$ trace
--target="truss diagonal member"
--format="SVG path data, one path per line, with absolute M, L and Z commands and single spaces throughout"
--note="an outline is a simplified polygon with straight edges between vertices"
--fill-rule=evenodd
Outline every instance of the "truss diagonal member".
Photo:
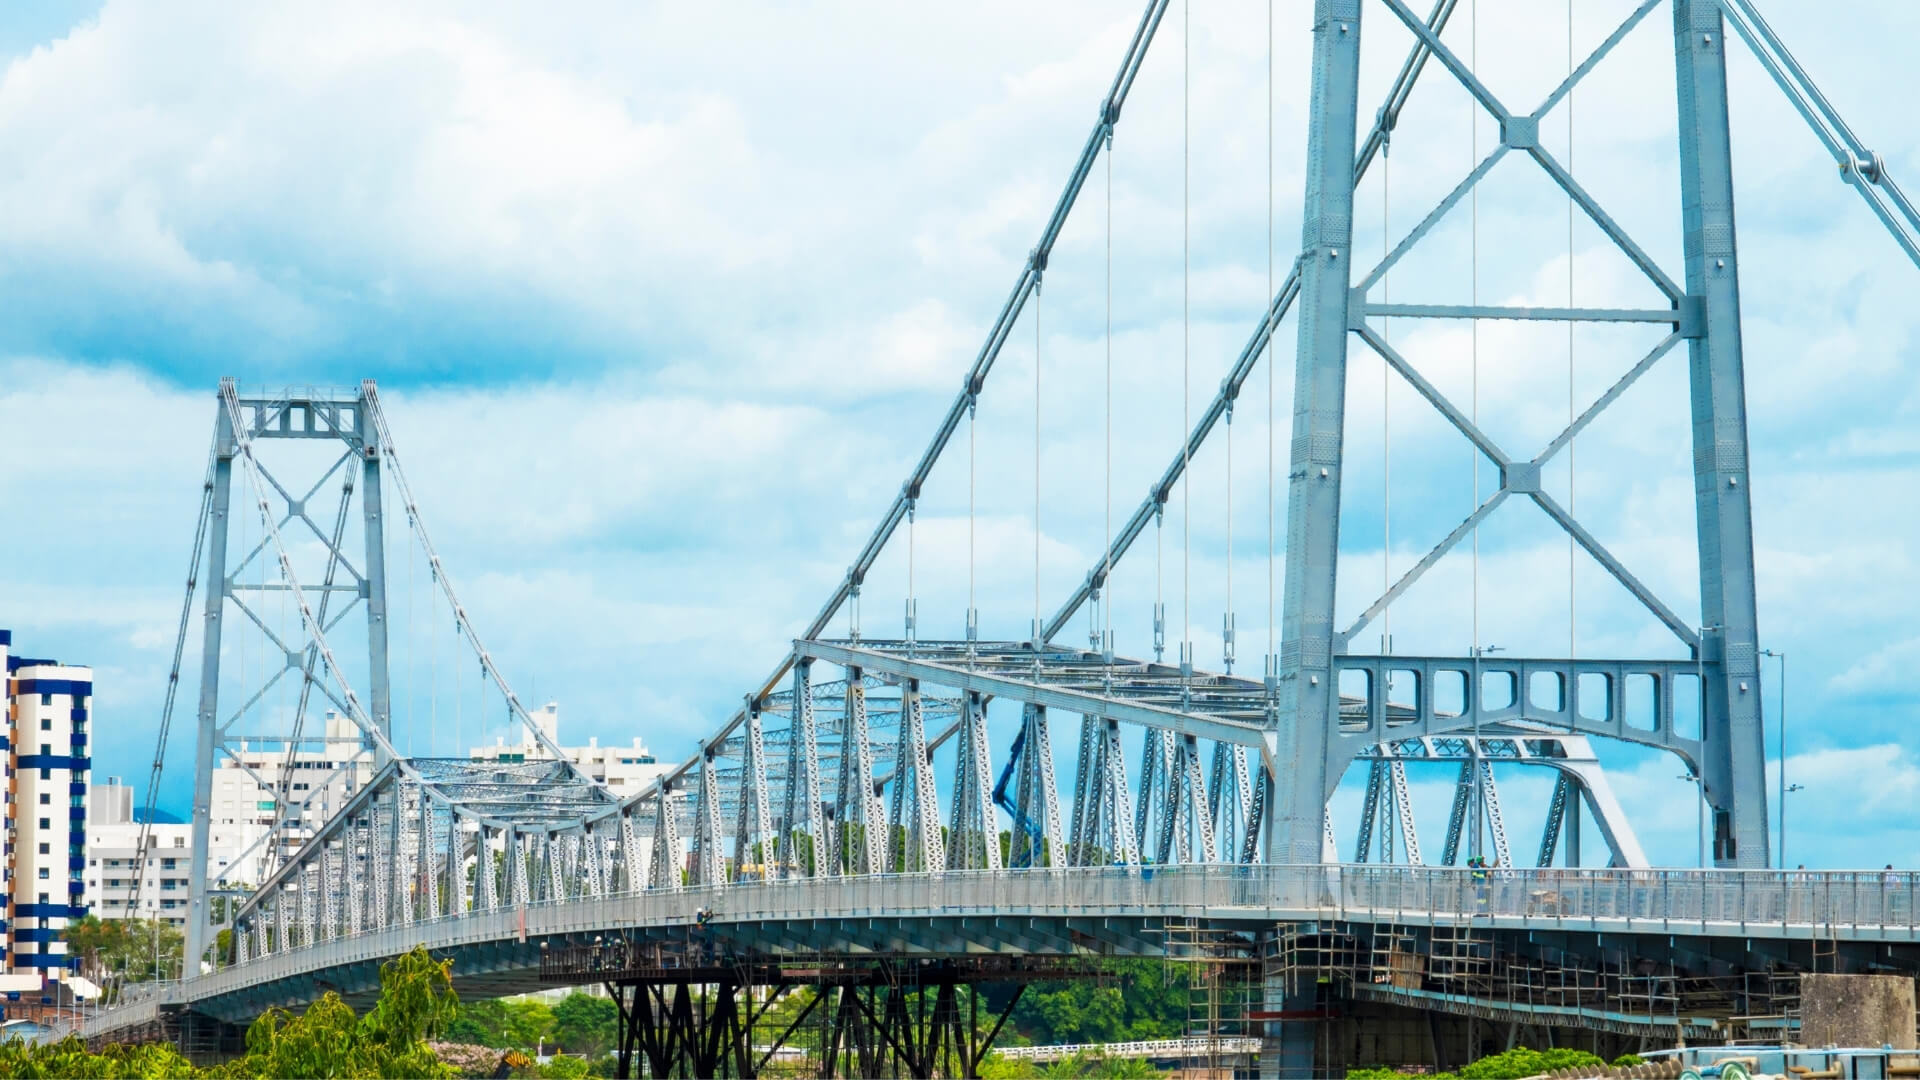
M 1093 837 L 1097 834 L 1100 809 L 1101 785 L 1097 782 L 1102 764 L 1100 760 L 1103 744 L 1100 734 L 1100 718 L 1086 714 L 1082 719 L 1074 779 L 1074 795 L 1065 865 L 1083 866 L 1095 844 Z
M 1507 498 L 1509 492 L 1503 487 L 1491 495 L 1417 563 L 1403 574 L 1390 589 L 1359 615 L 1342 635 L 1343 639 L 1350 641 L 1466 537 Z
M 1550 801 L 1547 818 L 1543 829 L 1539 853 L 1535 865 L 1541 868 L 1550 867 L 1555 856 L 1560 834 L 1564 826 L 1572 781 L 1567 774 L 1563 773 L 1557 777 Z
M 1108 719 L 1103 721 L 1103 754 L 1104 767 L 1098 782 L 1104 793 L 1109 832 L 1111 862 L 1138 865 L 1141 860 L 1141 836 L 1134 826 L 1129 784 L 1126 774 L 1118 722 Z
M 1017 793 L 1017 804 L 1028 821 L 1037 824 L 1041 833 L 1038 851 L 1029 850 L 1030 864 L 1036 866 L 1065 864 L 1060 808 L 1051 746 L 1048 710 L 1037 705 L 1023 709 L 1023 721 L 1026 727 L 1025 753 Z
M 1594 537 L 1547 493 L 1535 490 L 1527 494 L 1624 587 L 1689 647 L 1699 648 L 1699 636 L 1620 562 L 1598 539 Z
M 815 717 L 810 681 L 811 662 L 803 662 L 793 665 L 793 709 L 790 720 L 787 788 L 781 836 L 783 877 L 812 876 L 821 872 L 820 860 L 825 857 L 826 843 L 820 819 L 821 791 Z M 648 792 L 664 793 L 667 784 L 657 782 Z M 801 851 L 803 839 L 807 850 Z
M 724 862 L 721 847 L 719 821 L 721 811 L 718 771 L 713 748 L 709 746 L 703 750 L 696 810 L 696 880 L 692 883 L 704 886 L 717 886 L 724 883 Z
M 902 807 L 898 793 L 895 805 L 908 816 L 902 823 L 906 835 L 900 870 L 932 871 L 946 865 L 938 807 L 937 788 L 925 732 L 923 707 L 917 682 L 910 681 L 902 686 L 899 762 L 896 783 L 906 782 L 911 790 L 906 792 L 906 803 Z
M 885 827 L 877 806 L 866 688 L 856 669 L 851 669 L 847 680 L 841 744 L 841 780 L 836 802 L 836 828 L 840 834 L 834 864 L 852 874 L 884 873 L 885 869 Z
M 1140 787 L 1131 827 L 1145 857 L 1149 838 L 1157 834 L 1149 832 L 1149 826 L 1158 826 L 1153 812 L 1156 805 L 1155 792 L 1164 786 L 1166 769 L 1163 756 L 1168 750 L 1165 729 L 1149 729 L 1142 738 L 1142 754 L 1140 770 Z M 1155 858 L 1164 861 L 1164 849 L 1154 851 Z
M 1494 493 L 1356 619 L 1342 635 L 1349 641 L 1377 617 L 1466 537 L 1511 493 L 1503 487 Z M 1531 462 L 1537 470 L 1561 450 L 1677 344 L 1684 339 L 1683 331 L 1677 330 L 1663 339 L 1545 447 Z
M 1248 809 L 1239 860 L 1244 863 L 1252 863 L 1258 861 L 1262 829 L 1274 784 L 1274 778 L 1263 768 L 1255 770 L 1252 766 L 1250 754 L 1239 752 L 1236 768 L 1249 775 Z
M 969 694 L 965 706 L 964 725 L 956 757 L 958 774 L 955 786 L 946 866 L 950 869 L 998 869 L 1000 865 L 998 836 L 990 793 L 990 753 L 987 740 L 985 706 L 978 695 Z
M 1503 143 L 1498 145 L 1417 224 L 1352 290 L 1356 298 L 1362 297 L 1376 284 L 1454 208 L 1491 170 L 1506 154 L 1509 147 Z
M 756 705 L 749 708 L 743 752 L 742 796 L 735 843 L 736 877 L 744 876 L 748 865 L 760 866 L 759 876 L 763 881 L 773 877 L 767 870 L 773 856 L 769 847 L 773 842 L 765 745 L 762 714 Z
M 1537 121 L 1542 118 L 1562 100 L 1656 7 L 1664 0 L 1644 0 L 1641 4 L 1622 21 L 1617 28 L 1592 51 L 1583 62 L 1568 75 L 1532 114 L 1533 119 Z
M 1373 329 L 1363 324 L 1354 329 L 1356 333 L 1459 431 L 1497 466 L 1504 469 L 1511 461 L 1495 442 Z
M 1385 777 L 1385 759 L 1377 755 L 1369 757 L 1365 794 L 1356 837 L 1353 861 L 1359 864 L 1368 863 L 1371 859 L 1372 841 L 1376 823 L 1380 818 L 1380 805 Z
M 1475 773 L 1475 761 L 1470 757 L 1462 762 L 1450 809 L 1448 829 L 1441 865 L 1451 866 L 1456 865 L 1462 840 L 1466 826 L 1469 806 L 1472 798 Z
M 1418 837 L 1416 823 L 1404 760 L 1395 757 L 1389 767 L 1394 809 L 1397 816 L 1407 863 L 1416 867 L 1424 864 Z
M 1537 136 L 1520 138 L 1513 127 L 1514 117 L 1460 58 L 1444 46 L 1435 33 L 1400 0 L 1382 0 L 1397 18 L 1423 42 L 1482 106 L 1501 124 L 1505 144 L 1524 148 L 1542 165 L 1553 179 L 1670 300 L 1678 303 L 1685 294 L 1564 169 L 1538 145 Z M 1652 7 L 1645 3 L 1558 89 L 1536 113 L 1522 119 L 1536 132 L 1538 119 L 1612 49 Z
M 1207 863 L 1217 862 L 1218 848 L 1213 818 L 1208 810 L 1206 790 L 1197 742 L 1192 735 L 1183 738 L 1185 746 L 1184 761 L 1184 809 L 1187 819 L 1198 829 L 1199 849 L 1189 855 Z
M 1221 420 L 1268 347 L 1271 338 L 1299 295 L 1300 280 L 1299 265 L 1294 264 L 1215 395 L 1182 445 L 1136 510 L 1115 535 L 1108 548 L 1043 627 L 1042 641 L 1051 641 L 1067 625 L 1154 519 L 1156 511 Z M 1354 184 L 1358 185 L 1383 147 L 1429 54 L 1424 44 L 1416 41 L 1386 102 L 1377 115 L 1369 136 L 1355 159 Z M 1456 0 L 1440 0 L 1428 22 L 1436 33 L 1443 27 L 1457 5 Z
M 1494 846 L 1497 865 L 1510 868 L 1513 864 L 1503 814 L 1491 761 L 1483 757 L 1479 760 L 1482 804 L 1485 810 L 1487 824 Z
M 1562 449 L 1613 403 L 1660 359 L 1684 338 L 1683 331 L 1677 330 L 1663 339 L 1545 447 L 1531 462 L 1536 466 L 1543 465 Z
M 1400 0 L 1382 0 L 1388 8 L 1455 77 L 1477 102 L 1502 124 L 1512 116 L 1488 87 L 1480 82 L 1472 70 L 1444 45 L 1435 30 L 1422 20 Z
M 1572 776 L 1575 785 L 1574 792 L 1584 803 L 1609 850 L 1609 865 L 1617 867 L 1643 867 L 1650 865 L 1629 819 L 1613 792 L 1600 763 L 1589 756 L 1557 766 Z
M 1601 206 L 1597 201 L 1547 150 L 1537 144 L 1527 147 L 1527 151 L 1598 228 L 1677 306 L 1684 301 L 1687 295 Z

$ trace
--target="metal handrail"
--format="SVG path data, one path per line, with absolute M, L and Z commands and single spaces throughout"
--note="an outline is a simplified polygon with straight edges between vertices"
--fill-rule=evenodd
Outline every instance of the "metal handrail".
M 648 889 L 533 902 L 527 905 L 441 915 L 284 948 L 182 983 L 153 984 L 108 1011 L 147 1001 L 182 1002 L 230 992 L 342 963 L 372 959 L 424 942 L 433 947 L 612 928 L 693 924 L 701 913 L 720 925 L 771 919 L 958 916 L 989 912 L 1057 916 L 1198 917 L 1266 922 L 1299 920 L 1477 922 L 1514 928 L 1549 927 L 1637 932 L 1687 931 L 1727 935 L 1858 936 L 1920 941 L 1920 873 L 1886 871 L 1583 869 L 1487 869 L 1349 865 L 1198 864 L 1137 867 L 1034 868 L 812 878 Z

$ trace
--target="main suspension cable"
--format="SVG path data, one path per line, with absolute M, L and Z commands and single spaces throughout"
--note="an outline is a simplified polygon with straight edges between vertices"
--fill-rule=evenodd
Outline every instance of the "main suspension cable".
M 206 544 L 214 497 L 218 443 L 217 438 L 209 449 L 202 488 L 201 510 L 198 518 L 172 660 L 166 687 L 135 854 L 136 875 L 132 914 L 137 917 L 143 897 L 146 878 L 144 860 L 150 843 L 157 803 L 157 795 L 162 780 L 173 712 L 177 696 L 186 639 L 192 624 L 192 609 Z M 222 521 L 218 527 L 225 528 L 228 522 Z

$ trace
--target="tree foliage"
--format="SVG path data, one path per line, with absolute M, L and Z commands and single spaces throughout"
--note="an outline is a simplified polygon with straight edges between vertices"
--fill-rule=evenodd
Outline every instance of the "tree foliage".
M 1578 1049 L 1560 1048 L 1538 1051 L 1523 1047 L 1516 1048 L 1480 1059 L 1453 1073 L 1427 1075 L 1423 1080 L 1517 1080 L 1549 1073 L 1556 1070 L 1607 1065 L 1603 1058 Z M 1395 1080 L 1410 1075 L 1382 1068 L 1348 1070 L 1348 1080 Z
M 619 1010 L 611 999 L 574 992 L 553 1007 L 553 1039 L 557 1046 L 586 1059 L 596 1059 L 604 1056 L 617 1045 L 619 1033 Z
M 505 1049 L 535 1050 L 542 1042 L 554 1043 L 556 1022 L 554 1011 L 542 1002 L 535 1000 L 482 1000 L 462 1005 L 459 1017 L 449 1025 L 446 1035 L 449 1041 Z
M 365 1017 L 359 1017 L 331 991 L 297 1017 L 283 1009 L 271 1009 L 247 1030 L 247 1056 L 213 1069 L 206 1075 L 230 1080 L 266 1080 L 277 1077 L 358 1078 L 401 1078 L 435 1080 L 456 1076 L 455 1069 L 439 1061 L 425 1040 L 443 1030 L 458 1012 L 458 1001 L 451 985 L 451 960 L 433 960 L 422 946 L 381 966 L 381 999 Z
M 34 1080 L 46 1078 L 83 1077 L 105 1080 L 188 1080 L 199 1075 L 191 1064 L 169 1045 L 112 1045 L 97 1053 L 90 1053 L 82 1039 L 70 1036 L 58 1043 L 34 1045 L 15 1038 L 0 1044 L 0 1076 Z
M 1111 978 L 1033 983 L 1014 1007 L 1008 1025 L 1018 1040 L 1033 1044 L 1084 1044 L 1179 1037 L 1183 1030 L 1188 1006 L 1188 979 L 1184 965 L 1170 966 L 1156 959 L 1129 959 L 1111 961 Z M 983 1010 L 1003 1008 L 1012 990 L 996 989 L 983 993 Z
M 171 976 L 179 971 L 184 941 L 180 930 L 161 920 L 102 920 L 89 915 L 71 922 L 62 933 L 70 955 L 81 958 L 83 973 L 97 982 L 107 983 L 109 974 L 123 974 L 127 982 L 144 982 L 156 978 L 156 971 Z

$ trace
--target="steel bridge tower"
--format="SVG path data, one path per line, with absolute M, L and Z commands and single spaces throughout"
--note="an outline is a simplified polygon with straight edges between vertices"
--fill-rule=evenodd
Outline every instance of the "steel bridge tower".
M 1347 647 L 1366 623 L 1508 497 L 1521 496 L 1538 505 L 1689 648 L 1702 675 L 1701 734 L 1695 768 L 1713 811 L 1713 858 L 1721 866 L 1760 867 L 1769 857 L 1745 404 L 1722 10 L 1717 0 L 1672 0 L 1686 280 L 1674 283 L 1540 141 L 1541 120 L 1657 3 L 1648 0 L 1533 112 L 1517 112 L 1497 98 L 1437 33 L 1453 4 L 1439 4 L 1432 21 L 1420 19 L 1402 0 L 1383 0 L 1383 7 L 1415 34 L 1422 51 L 1460 82 L 1500 129 L 1499 142 L 1473 172 L 1370 273 L 1355 269 L 1352 247 L 1363 0 L 1316 0 L 1303 239 L 1297 266 L 1300 311 L 1288 490 L 1286 575 L 1279 708 L 1272 735 L 1299 782 L 1284 786 L 1266 841 L 1270 861 L 1297 863 L 1320 858 L 1325 803 L 1353 754 L 1338 736 L 1341 673 L 1363 671 L 1377 688 L 1386 673 L 1429 663 L 1415 658 L 1353 655 Z M 1669 324 L 1671 332 L 1628 378 L 1684 340 L 1689 356 L 1701 609 L 1699 628 L 1687 624 L 1541 487 L 1541 466 L 1625 388 L 1616 386 L 1536 457 L 1511 457 L 1368 324 L 1369 316 Z M 1442 544 L 1345 631 L 1334 622 L 1349 347 L 1355 336 L 1380 355 L 1498 469 L 1499 489 Z M 1531 158 L 1668 300 L 1665 309 L 1504 308 L 1474 304 L 1385 304 L 1368 298 L 1381 276 L 1508 153 Z M 1601 673 L 1606 715 L 1616 715 L 1623 689 L 1605 661 L 1518 661 L 1516 693 L 1526 695 L 1536 671 L 1558 682 L 1558 701 L 1547 710 L 1578 716 L 1584 674 Z M 1483 664 L 1471 657 L 1468 711 L 1483 712 Z M 1662 728 L 1675 713 L 1670 681 L 1657 685 Z
M 247 563 L 270 557 L 265 542 L 244 553 L 239 565 L 229 569 L 234 464 L 244 445 L 256 440 L 317 440 L 342 444 L 342 455 L 314 486 L 298 496 L 256 464 L 284 505 L 270 511 L 262 494 L 260 513 L 272 513 L 279 523 L 303 522 L 326 547 L 328 570 L 317 586 L 320 619 L 325 622 L 335 592 L 365 604 L 367 712 L 382 735 L 391 736 L 391 693 L 388 654 L 387 600 L 380 440 L 374 432 L 366 393 L 331 395 L 313 392 L 268 398 L 239 397 L 230 382 L 223 385 L 201 527 L 205 535 L 205 598 L 201 680 L 198 703 L 192 822 L 191 901 L 183 953 L 191 966 L 211 944 L 210 875 L 209 856 L 214 774 L 220 757 L 246 735 L 229 731 L 245 712 L 245 705 L 221 720 L 222 628 L 229 611 L 260 622 L 249 601 L 288 587 L 283 579 L 249 586 L 240 579 Z M 300 676 L 302 714 L 312 688 L 324 686 L 316 677 L 317 648 L 300 640 L 282 644 L 284 654 L 270 678 L 294 672 Z M 322 530 L 308 514 L 307 502 L 336 470 L 345 473 L 332 527 Z M 357 471 L 364 533 L 362 567 L 354 568 L 344 547 Z M 369 739 L 364 746 L 383 765 L 388 751 Z

